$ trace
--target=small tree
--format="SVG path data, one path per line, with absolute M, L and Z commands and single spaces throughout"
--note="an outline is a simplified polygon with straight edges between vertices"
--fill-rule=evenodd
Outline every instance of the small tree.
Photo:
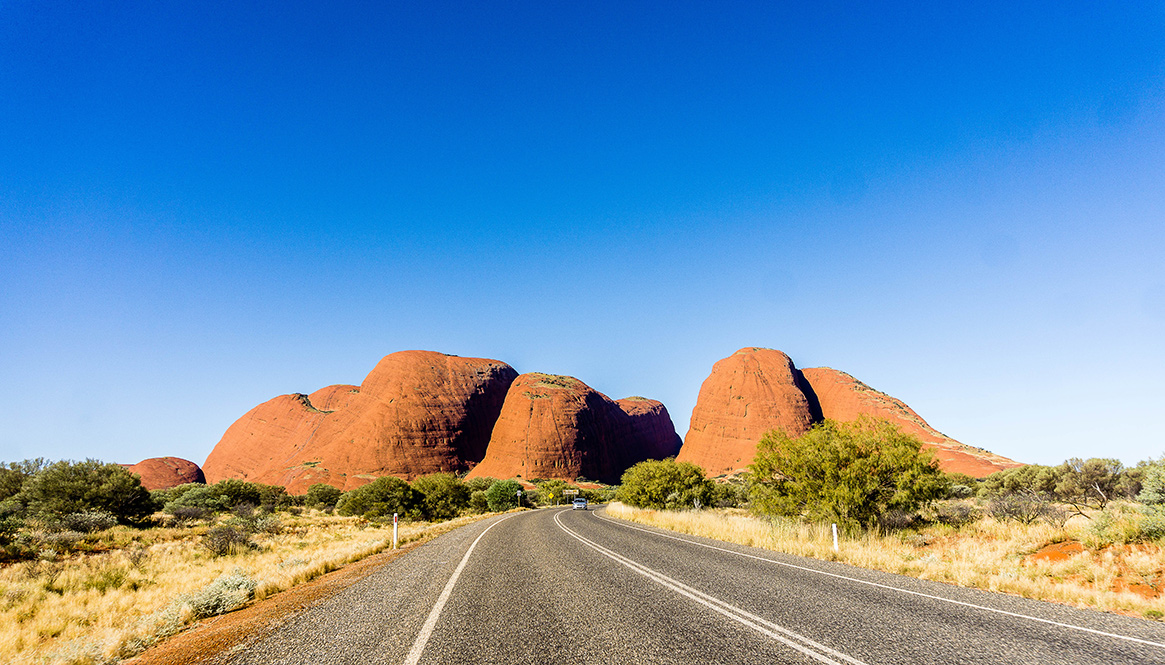
M 767 515 L 803 516 L 813 519 L 872 527 L 890 510 L 914 512 L 922 505 L 945 496 L 948 481 L 929 452 L 923 451 L 917 438 L 904 434 L 893 423 L 864 416 L 853 422 L 823 421 L 798 438 L 792 438 L 778 429 L 765 434 L 758 445 L 754 461 L 750 466 L 750 497 L 754 511 Z
M 81 462 L 59 461 L 26 478 L 17 499 L 33 514 L 45 517 L 59 518 L 69 514 L 96 511 L 109 512 L 122 521 L 139 520 L 153 513 L 156 508 L 148 490 L 141 486 L 139 477 L 118 464 L 101 462 L 93 458 Z
M 1077 458 L 1071 458 L 1057 468 L 1059 478 L 1055 488 L 1055 495 L 1063 501 L 1072 505 L 1077 514 L 1085 515 L 1083 508 L 1087 506 L 1102 510 L 1112 498 L 1116 496 L 1124 466 L 1119 460 L 1095 458 L 1084 460 Z
M 325 483 L 317 483 L 309 486 L 305 499 L 305 505 L 310 508 L 324 509 L 329 508 L 334 508 L 343 493 L 340 489 Z
M 522 485 L 515 480 L 501 480 L 492 484 L 486 493 L 489 510 L 495 512 L 502 512 L 517 507 L 519 503 L 517 492 L 522 489 Z
M 470 490 L 461 480 L 451 473 L 437 473 L 415 478 L 410 485 L 423 496 L 423 512 L 428 520 L 448 520 L 456 517 L 469 505 Z
M 423 495 L 411 488 L 406 481 L 390 476 L 385 476 L 363 486 L 345 493 L 340 499 L 337 505 L 337 512 L 342 515 L 361 515 L 367 518 L 376 518 L 398 513 L 409 519 L 420 519 L 423 515 Z
M 624 473 L 616 497 L 619 501 L 636 507 L 658 509 L 675 509 L 696 508 L 712 505 L 715 492 L 713 483 L 707 479 L 703 469 L 689 462 L 676 462 L 673 457 L 663 460 L 647 460 L 634 465 Z

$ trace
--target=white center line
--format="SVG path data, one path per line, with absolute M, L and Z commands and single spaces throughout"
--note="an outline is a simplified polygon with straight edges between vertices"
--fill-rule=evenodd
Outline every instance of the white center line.
M 832 665 L 842 665 L 836 658 L 852 665 L 865 665 L 865 663 L 808 638 L 702 592 L 619 554 L 580 535 L 566 527 L 559 519 L 564 510 L 554 516 L 555 523 L 566 533 L 594 550 L 673 591 L 690 599 L 720 614 L 784 644 L 818 661 Z
M 592 513 L 595 517 L 612 524 L 662 537 L 671 539 L 702 547 L 773 564 L 857 583 L 962 606 L 1089 633 L 1165 649 L 1165 644 L 1119 634 L 1112 633 L 984 606 L 920 592 L 823 571 L 808 567 L 778 561 L 764 557 L 748 554 L 703 543 L 689 539 L 662 533 L 652 530 L 631 525 L 621 520 L 610 518 L 600 518 L 597 511 Z
M 478 543 L 490 529 L 520 512 L 500 519 L 489 526 L 476 538 L 468 549 L 443 590 L 421 629 L 411 650 L 403 661 L 404 665 L 416 665 L 420 658 L 434 630 L 439 617 L 472 553 Z

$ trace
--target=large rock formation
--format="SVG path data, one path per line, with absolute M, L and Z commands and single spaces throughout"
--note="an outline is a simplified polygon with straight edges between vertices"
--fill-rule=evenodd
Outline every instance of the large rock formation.
M 533 373 L 520 375 L 511 386 L 493 432 L 485 458 L 467 475 L 471 477 L 576 479 L 580 477 L 616 483 L 626 468 L 644 459 L 674 454 L 679 442 L 666 410 L 660 403 L 642 398 L 629 398 L 616 403 L 573 377 Z
M 139 475 L 142 486 L 148 490 L 166 489 L 188 483 L 204 483 L 205 479 L 202 469 L 195 463 L 184 459 L 173 457 L 159 457 L 146 459 L 133 465 L 125 465 L 130 472 Z
M 872 388 L 846 373 L 826 367 L 801 370 L 812 391 L 810 398 L 816 400 L 824 418 L 840 421 L 852 421 L 863 415 L 886 419 L 897 425 L 905 433 L 913 435 L 923 442 L 923 448 L 932 450 L 942 469 L 948 472 L 958 472 L 977 477 L 982 477 L 1003 469 L 1023 465 L 1014 461 L 988 451 L 963 444 L 937 431 L 902 401 Z
M 663 459 L 677 455 L 682 445 L 682 440 L 677 433 L 674 425 L 666 408 L 661 402 L 638 396 L 634 396 L 617 400 L 616 404 L 630 419 L 633 439 L 639 445 L 639 457 L 634 463 L 648 459 Z
M 497 360 L 457 357 L 429 351 L 404 351 L 385 356 L 358 387 L 344 385 L 330 386 L 310 394 L 285 394 L 255 407 L 230 427 L 202 466 L 209 482 L 234 477 L 288 487 L 289 492 L 297 493 L 320 481 L 349 490 L 386 474 L 407 478 L 442 471 L 463 471 L 481 459 L 510 384 L 517 374 L 511 367 Z
M 786 354 L 771 349 L 745 348 L 715 364 L 711 374 L 701 388 L 691 421 L 691 426 L 677 460 L 697 463 L 711 476 L 733 473 L 745 469 L 754 458 L 756 445 L 766 431 L 778 429 L 797 437 L 823 418 L 849 422 L 863 415 L 888 419 L 907 433 L 917 436 L 926 448 L 932 449 L 942 469 L 948 472 L 959 472 L 978 477 L 1021 464 L 987 451 L 962 444 L 936 431 L 903 402 L 873 389 L 849 375 L 829 368 L 797 369 Z
M 797 436 L 808 430 L 821 416 L 815 411 L 803 388 L 804 380 L 789 357 L 780 351 L 761 348 L 744 348 L 714 364 L 711 374 L 702 384 L 691 418 L 690 427 L 677 460 L 695 463 L 713 477 L 745 468 L 754 459 L 756 445 L 764 433 L 773 429 L 782 429 L 791 436 Z

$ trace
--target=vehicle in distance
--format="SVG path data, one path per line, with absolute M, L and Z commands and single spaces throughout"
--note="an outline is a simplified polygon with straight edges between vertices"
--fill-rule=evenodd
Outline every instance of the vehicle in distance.
M 572 510 L 579 510 L 577 509 L 588 510 L 588 502 L 586 498 L 580 498 L 582 497 L 573 499 Z

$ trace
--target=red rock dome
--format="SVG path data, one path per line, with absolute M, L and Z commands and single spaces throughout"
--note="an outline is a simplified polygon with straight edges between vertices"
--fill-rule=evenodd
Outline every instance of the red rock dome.
M 710 477 L 745 469 L 754 459 L 756 445 L 765 432 L 775 429 L 783 430 L 791 436 L 798 436 L 808 430 L 819 418 L 802 388 L 803 380 L 789 356 L 777 350 L 761 348 L 744 348 L 714 364 L 712 372 L 702 385 L 691 418 L 690 427 L 676 460 L 691 462 L 703 468 Z
M 176 457 L 159 457 L 144 460 L 136 464 L 126 466 L 129 471 L 139 475 L 142 486 L 148 490 L 166 489 L 188 483 L 205 483 L 205 478 L 202 470 L 196 463 Z
M 283 395 L 257 406 L 232 425 L 208 457 L 203 469 L 210 483 L 226 477 L 287 486 L 289 492 L 300 493 L 316 482 L 325 482 L 346 490 L 388 474 L 408 479 L 440 471 L 463 471 L 482 458 L 507 390 L 517 373 L 502 361 L 452 356 L 429 351 L 404 351 L 385 356 L 359 386 L 333 385 L 310 394 Z

